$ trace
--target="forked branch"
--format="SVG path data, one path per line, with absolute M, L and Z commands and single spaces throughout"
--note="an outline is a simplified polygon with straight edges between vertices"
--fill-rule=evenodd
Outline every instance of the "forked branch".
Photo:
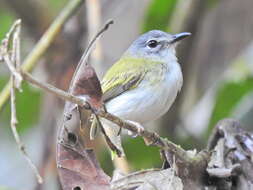
M 1 54 L 3 58 L 3 60 L 11 71 L 10 82 L 11 80 L 11 87 L 10 91 L 11 99 L 11 119 L 10 124 L 13 135 L 16 142 L 20 150 L 29 164 L 35 174 L 37 178 L 38 183 L 42 183 L 44 181 L 43 180 L 38 171 L 38 170 L 30 158 L 23 143 L 22 142 L 19 135 L 17 131 L 17 126 L 18 122 L 16 114 L 16 89 L 17 89 L 21 90 L 21 86 L 22 78 L 20 71 L 20 36 L 21 20 L 17 20 L 13 25 L 10 30 L 6 35 L 2 42 L 1 49 Z

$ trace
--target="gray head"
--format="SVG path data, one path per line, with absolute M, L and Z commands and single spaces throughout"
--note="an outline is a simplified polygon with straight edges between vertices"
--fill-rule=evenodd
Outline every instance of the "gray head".
M 142 35 L 134 41 L 127 51 L 126 52 L 127 56 L 128 55 L 139 57 L 143 57 L 158 60 L 170 58 L 175 58 L 176 60 L 175 53 L 175 49 L 177 42 L 192 34 L 185 32 L 173 35 L 170 34 L 159 30 L 152 30 Z

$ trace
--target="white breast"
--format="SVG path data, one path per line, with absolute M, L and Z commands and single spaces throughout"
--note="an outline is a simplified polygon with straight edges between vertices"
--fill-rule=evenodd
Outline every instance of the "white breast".
M 142 81 L 138 87 L 132 90 L 126 92 L 113 99 L 106 103 L 107 110 L 111 113 L 116 115 L 124 119 L 134 121 L 143 124 L 156 119 L 160 117 L 167 112 L 170 107 L 174 101 L 176 97 L 178 92 L 181 88 L 183 80 L 181 69 L 178 63 L 173 63 L 166 71 L 165 75 L 162 80 L 150 86 L 150 82 L 146 80 Z

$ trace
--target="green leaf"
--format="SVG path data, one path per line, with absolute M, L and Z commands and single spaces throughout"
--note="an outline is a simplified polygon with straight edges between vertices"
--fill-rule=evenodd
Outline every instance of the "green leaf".
M 243 97 L 253 90 L 253 77 L 249 77 L 239 82 L 232 81 L 224 83 L 219 89 L 217 93 L 216 101 L 211 118 L 208 129 L 207 136 L 211 131 L 212 129 L 218 121 L 226 117 L 229 117 L 232 113 L 237 104 L 238 104 Z
M 160 158 L 159 148 L 156 147 L 146 146 L 142 138 L 141 137 L 133 138 L 129 137 L 125 139 L 124 139 L 123 143 L 124 151 L 125 151 L 127 160 L 132 170 L 137 170 L 149 168 L 156 167 L 161 167 L 162 163 L 161 159 Z M 113 173 L 113 164 L 109 152 L 105 150 L 105 151 L 99 153 L 99 161 L 101 165 L 101 166 L 106 173 L 110 175 Z
M 5 36 L 5 35 L 9 30 L 14 21 L 14 16 L 8 11 L 2 7 L 0 9 L 0 21 L 1 19 L 0 26 L 0 42 Z
M 99 155 L 98 156 L 99 162 L 104 171 L 109 175 L 112 175 L 113 173 L 114 168 L 113 165 L 110 153 L 105 149 L 104 151 L 99 152 Z
M 157 29 L 166 31 L 169 22 L 174 9 L 176 6 L 177 0 L 153 0 L 150 5 L 145 16 L 144 21 L 142 32 L 146 32 L 150 30 Z
M 161 167 L 162 162 L 161 161 L 160 157 L 159 148 L 145 145 L 145 144 L 142 138 L 141 137 L 133 138 L 129 137 L 131 138 L 127 138 L 123 145 L 124 145 L 124 149 L 127 156 L 127 158 L 130 164 L 133 169 L 138 170 L 148 168 L 157 167 Z

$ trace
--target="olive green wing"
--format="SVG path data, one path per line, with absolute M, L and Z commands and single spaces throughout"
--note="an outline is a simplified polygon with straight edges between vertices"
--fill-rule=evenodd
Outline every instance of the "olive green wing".
M 118 96 L 123 93 L 138 86 L 138 84 L 142 81 L 144 77 L 146 72 L 144 67 L 139 60 L 131 60 L 133 59 L 127 60 L 124 59 L 114 64 L 111 68 L 106 74 L 102 82 L 103 97 L 103 101 L 106 102 L 117 96 Z M 134 63 L 132 62 L 135 61 Z
M 131 73 L 128 73 L 128 76 L 123 78 L 123 80 L 115 78 L 114 78 L 106 83 L 102 83 L 102 89 L 106 89 L 104 90 L 103 91 L 103 101 L 106 102 L 112 99 L 117 96 L 118 96 L 126 91 L 127 91 L 136 87 L 140 83 L 143 78 L 143 74 L 139 73 L 135 74 Z

